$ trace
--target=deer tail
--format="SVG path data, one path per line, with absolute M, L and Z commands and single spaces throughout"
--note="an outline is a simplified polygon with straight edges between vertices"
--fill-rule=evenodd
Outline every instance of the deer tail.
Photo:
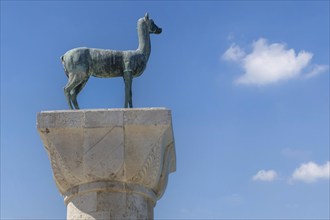
M 63 66 L 64 68 L 65 73 L 67 77 L 69 77 L 69 73 L 67 69 L 66 68 L 65 61 L 64 60 L 64 56 L 63 54 L 60 58 Z

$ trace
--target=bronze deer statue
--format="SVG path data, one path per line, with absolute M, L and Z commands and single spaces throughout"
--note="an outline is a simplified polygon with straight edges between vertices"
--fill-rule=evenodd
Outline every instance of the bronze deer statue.
M 68 78 L 68 82 L 64 88 L 64 92 L 70 109 L 80 109 L 77 100 L 77 96 L 85 86 L 90 76 L 102 78 L 123 77 L 125 85 L 125 97 L 124 108 L 133 107 L 132 100 L 132 83 L 133 77 L 137 77 L 141 75 L 145 69 L 151 52 L 150 33 L 158 34 L 162 33 L 162 29 L 157 26 L 152 19 L 150 19 L 147 12 L 146 15 L 138 20 L 137 25 L 139 44 L 138 48 L 135 50 L 120 51 L 112 50 L 89 48 L 84 47 L 72 49 L 66 52 L 61 58 L 65 73 Z

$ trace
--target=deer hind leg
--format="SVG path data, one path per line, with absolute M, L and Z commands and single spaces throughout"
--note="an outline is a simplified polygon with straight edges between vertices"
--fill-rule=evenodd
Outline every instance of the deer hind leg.
M 74 88 L 72 94 L 73 92 L 72 97 L 72 102 L 73 104 L 76 109 L 80 109 L 80 108 L 77 101 L 77 97 L 78 95 L 82 90 L 86 84 L 88 80 L 88 77 L 87 79 L 83 80 L 78 86 Z
M 69 74 L 68 82 L 67 83 L 65 87 L 64 88 L 64 93 L 66 97 L 68 105 L 69 105 L 70 109 L 74 109 L 73 108 L 71 100 L 71 91 L 73 83 L 74 76 L 73 74 Z
M 79 105 L 78 108 L 76 107 L 77 103 L 76 99 L 77 93 L 75 88 L 81 84 L 83 80 L 79 76 L 79 74 L 75 74 L 71 73 L 69 75 L 69 80 L 67 84 L 64 88 L 64 92 L 67 99 L 68 104 L 70 108 L 70 109 L 74 109 L 72 105 L 73 104 L 74 104 L 76 109 L 79 109 Z M 75 100 L 75 103 L 72 102 Z

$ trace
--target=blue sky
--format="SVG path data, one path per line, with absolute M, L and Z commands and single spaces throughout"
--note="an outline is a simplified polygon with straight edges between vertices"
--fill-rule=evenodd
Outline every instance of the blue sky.
M 136 49 L 138 45 L 136 29 L 136 21 L 148 11 L 157 25 L 163 28 L 162 34 L 151 36 L 152 50 L 148 65 L 143 75 L 133 81 L 133 103 L 135 107 L 166 107 L 172 110 L 177 158 L 177 172 L 171 174 L 166 192 L 155 208 L 156 219 L 329 219 L 329 43 L 329 1 L 157 1 L 1 1 L 1 219 L 65 219 L 66 208 L 53 180 L 50 164 L 36 129 L 36 115 L 39 111 L 68 109 L 62 89 L 67 81 L 59 58 L 69 49 L 84 46 L 88 47 L 121 50 Z M 90 78 L 78 99 L 81 108 L 121 108 L 124 101 L 124 84 L 121 78 L 104 79 Z

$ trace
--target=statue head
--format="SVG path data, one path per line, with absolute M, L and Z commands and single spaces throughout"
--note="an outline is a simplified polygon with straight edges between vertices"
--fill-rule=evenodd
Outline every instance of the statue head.
M 162 28 L 160 28 L 155 24 L 153 20 L 149 18 L 149 14 L 147 13 L 146 13 L 143 19 L 144 19 L 144 21 L 147 25 L 149 33 L 160 34 L 162 32 Z

